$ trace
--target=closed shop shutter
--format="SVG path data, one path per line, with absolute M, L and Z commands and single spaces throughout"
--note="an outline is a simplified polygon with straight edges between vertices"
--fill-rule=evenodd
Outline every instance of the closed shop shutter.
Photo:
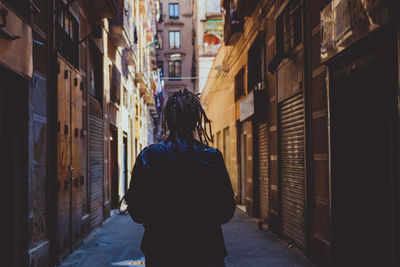
M 268 154 L 269 156 L 268 149 L 269 151 L 268 142 L 269 144 L 268 137 L 268 126 L 267 122 L 258 122 L 258 145 L 259 149 L 258 153 L 259 157 L 259 162 L 258 167 L 259 165 L 260 187 L 260 214 L 262 219 L 266 219 L 268 217 L 269 199 L 269 191 L 268 187 L 269 183 L 269 165 Z
M 89 170 L 90 180 L 90 220 L 91 228 L 93 229 L 100 225 L 103 219 L 103 142 L 103 118 L 101 105 L 98 100 L 91 96 L 89 98 L 89 164 L 90 172 Z
M 282 204 L 282 228 L 284 236 L 290 240 L 294 241 L 297 246 L 301 248 L 305 248 L 305 234 L 304 229 L 305 207 L 305 188 L 304 135 L 304 105 L 303 94 L 299 94 L 282 102 L 279 109 L 280 121 L 280 141 L 279 158 Z

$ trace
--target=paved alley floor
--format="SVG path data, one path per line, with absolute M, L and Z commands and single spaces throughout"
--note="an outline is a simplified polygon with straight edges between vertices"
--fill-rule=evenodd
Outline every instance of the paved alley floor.
M 140 242 L 143 231 L 142 226 L 133 222 L 128 215 L 124 215 L 116 214 L 84 240 L 83 244 L 64 260 L 60 266 L 64 267 L 77 266 L 91 267 L 114 266 L 145 266 L 142 262 L 144 260 L 142 252 L 140 250 Z M 229 255 L 226 259 L 227 267 L 242 267 L 305 266 L 313 266 L 305 257 L 294 249 L 287 248 L 285 243 L 274 236 L 271 233 L 259 230 L 255 220 L 250 218 L 239 211 L 236 211 L 235 217 L 227 224 L 223 226 L 225 241 Z

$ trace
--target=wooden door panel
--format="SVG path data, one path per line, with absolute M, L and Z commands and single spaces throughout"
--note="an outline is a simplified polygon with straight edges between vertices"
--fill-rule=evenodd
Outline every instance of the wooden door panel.
M 397 177 L 395 161 L 396 134 L 395 127 L 397 79 L 395 56 L 393 51 L 387 48 L 386 54 L 369 54 L 368 58 L 372 61 L 363 64 L 362 68 L 357 68 L 348 76 L 331 76 L 339 78 L 333 81 L 331 93 L 332 135 L 332 178 L 333 238 L 332 242 L 335 252 L 334 266 L 399 266 L 394 263 L 398 253 L 394 250 L 395 234 L 395 227 L 393 215 L 393 182 Z M 338 69 L 334 74 L 340 73 Z
M 70 84 L 69 79 L 70 69 L 63 61 L 59 61 L 60 69 L 58 77 L 58 85 L 57 89 L 58 97 L 58 125 L 59 129 L 58 134 L 58 156 L 57 161 L 58 193 L 57 200 L 58 198 L 58 207 L 57 224 L 58 228 L 57 239 L 58 252 L 61 253 L 65 252 L 70 246 L 70 223 L 69 219 L 70 207 L 70 183 L 69 185 L 70 173 L 69 168 L 71 155 L 70 152 L 70 137 L 71 133 L 70 124 Z
M 72 192 L 71 197 L 71 234 L 72 244 L 75 244 L 78 240 L 81 234 L 82 206 L 82 182 L 84 179 L 82 170 L 84 169 L 82 165 L 83 161 L 82 157 L 83 153 L 83 138 L 81 135 L 81 131 L 83 127 L 82 120 L 82 92 L 79 87 L 81 78 L 78 73 L 72 70 L 71 77 L 71 128 L 72 132 L 71 139 L 72 166 L 74 169 L 71 176 L 71 188 Z

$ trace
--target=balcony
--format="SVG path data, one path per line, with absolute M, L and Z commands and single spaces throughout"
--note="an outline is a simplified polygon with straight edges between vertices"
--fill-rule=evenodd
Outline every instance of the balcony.
M 143 15 L 147 13 L 147 4 L 145 0 L 139 0 L 139 11 L 141 15 Z
M 158 120 L 159 119 L 158 112 L 157 112 L 155 104 L 149 104 L 149 106 L 148 106 L 150 114 L 154 120 Z
M 24 20 L 20 18 L 21 13 L 17 13 L 6 5 L 5 4 L 2 8 L 3 17 L 0 20 L 2 25 L 0 28 L 0 43 L 1 47 L 0 58 L 0 64 L 8 67 L 28 77 L 32 77 L 33 73 L 33 57 L 32 46 L 33 48 L 32 30 L 31 26 Z M 6 83 L 3 79 L 2 83 Z
M 233 20 L 229 18 L 227 19 L 229 20 L 225 20 L 224 27 L 224 41 L 227 46 L 236 44 L 243 32 L 243 28 L 244 24 L 243 20 Z
M 236 44 L 243 32 L 244 25 L 244 21 L 242 17 L 239 14 L 236 7 L 234 6 L 233 1 L 225 0 L 223 4 L 224 4 L 225 15 L 224 18 L 224 41 L 227 46 Z
M 123 59 L 126 63 L 128 66 L 132 66 L 137 65 L 137 48 L 136 44 L 133 44 L 133 46 L 124 49 L 122 55 Z
M 257 6 L 257 4 L 261 1 L 257 0 L 239 0 L 237 6 L 238 14 L 240 17 L 251 16 Z
M 132 41 L 131 34 L 130 23 L 129 23 L 131 11 L 128 4 L 128 0 L 116 0 L 117 6 L 117 13 L 114 19 L 109 19 L 110 35 L 111 38 L 116 45 L 120 47 L 129 47 Z
M 154 99 L 153 92 L 151 86 L 150 81 L 147 76 L 143 73 L 136 73 L 136 81 L 138 82 L 139 86 L 139 93 L 141 97 L 143 97 L 145 103 L 150 105 L 154 104 Z
M 117 5 L 116 0 L 89 0 L 89 1 L 93 7 L 94 7 L 97 12 L 98 15 L 102 18 L 114 18 L 117 14 Z

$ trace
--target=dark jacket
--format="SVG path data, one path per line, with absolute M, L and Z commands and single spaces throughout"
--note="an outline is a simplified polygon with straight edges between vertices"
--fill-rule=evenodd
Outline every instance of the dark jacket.
M 138 156 L 133 170 L 131 183 L 127 195 L 128 211 L 135 222 L 143 224 L 145 229 L 141 248 L 147 257 L 159 258 L 173 255 L 181 259 L 186 258 L 192 262 L 225 257 L 227 254 L 220 225 L 227 222 L 233 217 L 236 206 L 231 184 L 221 152 L 216 149 L 204 146 L 195 140 L 193 146 L 179 140 L 178 144 L 163 142 L 144 149 Z

